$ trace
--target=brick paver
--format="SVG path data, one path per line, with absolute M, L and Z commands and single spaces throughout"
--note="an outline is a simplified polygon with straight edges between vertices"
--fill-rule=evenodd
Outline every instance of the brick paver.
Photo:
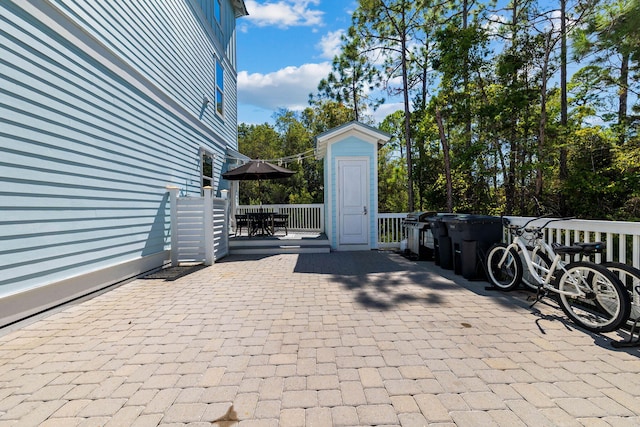
M 552 301 L 529 309 L 524 290 L 506 294 L 485 290 L 486 282 L 469 282 L 428 262 L 414 262 L 384 251 L 344 253 L 227 258 L 211 267 L 198 269 L 175 280 L 165 280 L 171 271 L 138 279 L 94 298 L 47 314 L 42 319 L 0 332 L 0 426 L 232 425 L 281 426 L 337 425 L 468 426 L 640 425 L 640 354 L 638 349 L 614 350 L 609 340 L 623 338 L 625 334 L 594 335 L 572 326 Z

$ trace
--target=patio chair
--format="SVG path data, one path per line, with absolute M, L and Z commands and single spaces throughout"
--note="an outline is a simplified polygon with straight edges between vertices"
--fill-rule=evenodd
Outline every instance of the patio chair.
M 273 217 L 273 231 L 275 235 L 275 229 L 284 229 L 285 231 L 285 235 L 288 235 L 288 220 L 289 214 L 274 214 Z
M 235 214 L 236 224 L 236 235 L 240 235 L 243 227 L 248 230 L 249 230 L 249 220 L 247 215 L 245 214 L 237 214 L 236 216 Z

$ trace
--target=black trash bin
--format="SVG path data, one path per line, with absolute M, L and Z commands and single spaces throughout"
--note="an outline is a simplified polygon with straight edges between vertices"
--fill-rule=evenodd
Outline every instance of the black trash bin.
M 430 261 L 434 259 L 434 247 L 433 236 L 429 226 L 420 229 L 419 255 L 419 260 L 425 260 Z
M 447 228 L 443 220 L 450 217 L 455 217 L 457 214 L 444 213 L 440 213 L 428 218 L 429 226 L 433 238 L 434 252 L 433 252 L 435 264 L 445 269 L 453 269 L 453 264 L 451 240 L 448 234 Z
M 493 244 L 501 241 L 503 233 L 502 221 L 500 217 L 483 215 L 459 215 L 455 217 L 448 217 L 443 220 L 446 225 L 448 234 L 451 240 L 453 264 L 453 269 L 456 274 L 460 274 L 467 279 L 478 279 L 484 277 L 482 263 L 485 255 L 488 250 Z

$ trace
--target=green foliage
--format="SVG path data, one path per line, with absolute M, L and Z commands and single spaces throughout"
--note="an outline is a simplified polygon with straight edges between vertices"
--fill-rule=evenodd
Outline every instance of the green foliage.
M 379 150 L 378 160 L 379 172 L 379 205 L 378 207 L 380 212 L 406 212 L 408 208 L 407 205 L 407 191 L 406 184 L 407 180 L 406 165 L 403 159 L 398 157 L 392 146 L 386 145 Z
M 572 135 L 569 147 L 569 162 L 571 166 L 569 170 L 569 176 L 562 190 L 566 192 L 568 204 L 571 210 L 568 214 L 573 215 L 586 211 L 590 212 L 590 217 L 603 219 L 608 217 L 612 214 L 611 207 L 616 205 L 615 201 L 619 196 L 614 174 L 612 170 L 612 141 L 599 127 L 582 129 Z

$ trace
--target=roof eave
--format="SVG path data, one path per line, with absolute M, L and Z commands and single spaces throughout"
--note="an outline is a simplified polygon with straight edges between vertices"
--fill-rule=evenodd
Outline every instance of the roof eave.
M 316 159 L 321 160 L 326 154 L 327 144 L 338 136 L 345 133 L 354 131 L 369 140 L 377 142 L 378 146 L 379 147 L 385 144 L 391 137 L 391 135 L 373 127 L 356 121 L 352 121 L 327 131 L 319 135 L 315 138 L 316 146 Z
M 245 5 L 244 0 L 232 0 L 231 2 L 233 6 L 235 13 L 235 18 L 239 18 L 244 16 L 248 16 L 249 14 L 247 10 Z

